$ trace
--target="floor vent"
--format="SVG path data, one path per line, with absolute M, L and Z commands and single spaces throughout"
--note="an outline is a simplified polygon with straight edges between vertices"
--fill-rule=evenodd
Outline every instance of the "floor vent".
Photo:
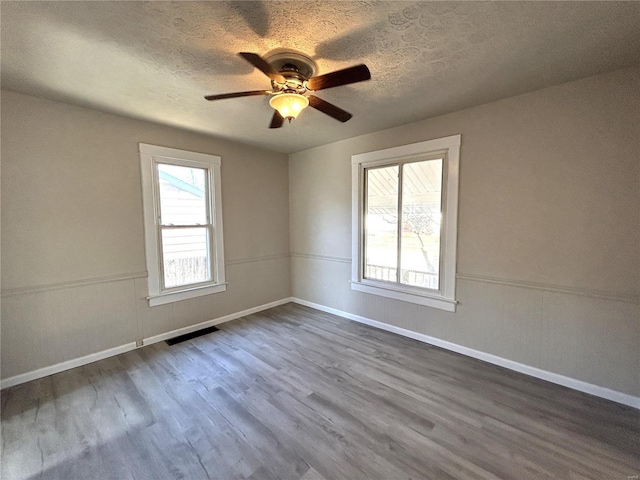
M 166 340 L 166 343 L 171 346 L 172 345 L 186 341 L 204 335 L 220 330 L 216 326 L 212 326 L 207 328 L 196 331 L 183 335 Z

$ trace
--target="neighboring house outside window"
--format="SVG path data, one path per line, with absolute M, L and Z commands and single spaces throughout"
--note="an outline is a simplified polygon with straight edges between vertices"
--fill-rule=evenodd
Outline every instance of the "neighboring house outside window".
M 148 278 L 149 305 L 153 306 L 225 291 L 222 215 L 220 180 L 221 159 L 217 156 L 191 152 L 144 144 L 140 144 L 146 255 Z
M 352 156 L 353 237 L 352 289 L 455 312 L 455 282 L 459 156 L 460 134 L 449 137 Z

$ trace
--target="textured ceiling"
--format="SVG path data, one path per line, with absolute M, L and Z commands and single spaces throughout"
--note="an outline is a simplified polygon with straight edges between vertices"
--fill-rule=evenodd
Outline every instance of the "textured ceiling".
M 1 76 L 2 88 L 228 138 L 284 152 L 291 152 L 457 110 L 640 62 L 640 2 L 394 2 L 383 1 L 145 2 L 1 2 Z M 301 51 L 315 59 L 320 74 L 365 62 L 373 73 L 371 81 L 318 92 L 318 96 L 355 114 L 345 125 L 313 109 L 306 109 L 297 120 L 275 131 L 267 128 L 272 114 L 267 97 L 252 97 L 206 102 L 203 95 L 270 88 L 269 79 L 235 54 L 243 50 L 263 55 L 283 46 Z

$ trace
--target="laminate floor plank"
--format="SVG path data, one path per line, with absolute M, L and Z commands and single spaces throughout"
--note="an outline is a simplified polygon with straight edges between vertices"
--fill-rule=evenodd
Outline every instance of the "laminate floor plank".
M 333 431 L 332 427 L 305 421 L 304 417 L 291 407 L 290 403 L 293 397 L 273 391 L 265 384 L 257 382 L 250 387 L 245 388 L 242 393 L 237 394 L 236 398 L 244 404 L 249 411 L 256 415 L 261 415 L 261 421 L 279 438 L 282 443 L 295 451 L 328 480 L 350 478 L 368 478 L 366 470 L 362 471 L 352 450 L 344 447 L 343 439 Z
M 303 306 L 287 304 L 221 325 L 220 330 L 173 346 L 160 343 L 1 391 L 2 451 L 2 480 L 69 480 L 214 479 L 218 480 L 471 479 L 629 479 L 640 474 L 640 411 L 591 396 Z

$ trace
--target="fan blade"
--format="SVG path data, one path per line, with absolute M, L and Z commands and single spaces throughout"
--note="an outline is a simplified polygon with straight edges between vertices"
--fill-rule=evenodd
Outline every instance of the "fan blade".
M 315 91 L 368 80 L 372 77 L 367 66 L 363 64 L 336 71 L 309 79 L 307 83 L 307 89 Z
M 351 114 L 328 102 L 312 95 L 307 96 L 309 101 L 309 105 L 314 108 L 324 113 L 341 122 L 345 122 L 352 118 Z
M 284 122 L 284 119 L 280 114 L 278 111 L 274 111 L 274 114 L 270 123 L 269 128 L 281 128 Z
M 285 83 L 286 79 L 278 72 L 265 60 L 260 56 L 254 53 L 244 52 L 240 52 L 239 55 L 258 69 L 271 79 L 279 83 Z
M 267 95 L 273 93 L 272 91 L 268 90 L 259 90 L 257 91 L 250 91 L 230 93 L 225 94 L 213 95 L 209 95 L 204 97 L 205 99 L 210 101 L 215 100 L 219 100 L 223 99 L 243 97 L 248 96 L 252 96 Z

